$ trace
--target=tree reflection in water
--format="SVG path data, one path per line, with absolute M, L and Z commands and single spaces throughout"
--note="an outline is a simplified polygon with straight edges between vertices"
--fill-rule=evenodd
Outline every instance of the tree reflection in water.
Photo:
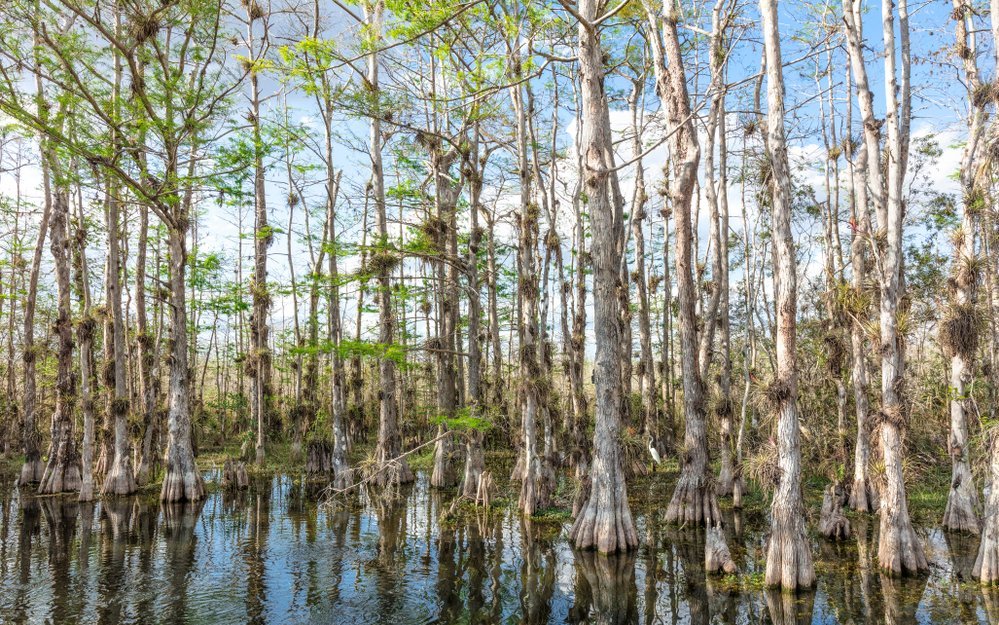
M 637 595 L 635 576 L 636 553 L 632 552 L 608 555 L 600 554 L 590 551 L 576 551 L 574 555 L 577 571 L 575 594 L 576 600 L 580 606 L 586 605 L 590 608 L 586 611 L 580 610 L 577 614 L 582 618 L 580 622 L 589 622 L 604 625 L 619 625 L 638 622 Z
M 149 496 L 108 499 L 80 506 L 71 498 L 22 496 L 0 481 L 0 623 L 132 623 L 151 624 L 194 623 L 329 623 L 346 625 L 432 623 L 634 623 L 664 625 L 962 622 L 999 623 L 999 593 L 965 581 L 977 547 L 976 538 L 934 531 L 922 532 L 933 567 L 928 577 L 900 580 L 879 575 L 876 562 L 877 518 L 856 514 L 852 539 L 836 544 L 813 540 L 821 572 L 815 592 L 796 596 L 763 592 L 757 583 L 767 518 L 749 511 L 726 517 L 727 538 L 743 572 L 739 577 L 705 576 L 703 530 L 665 526 L 654 513 L 636 514 L 642 544 L 635 553 L 613 556 L 573 551 L 565 539 L 565 523 L 524 519 L 511 507 L 499 504 L 488 513 L 466 508 L 449 515 L 453 492 L 429 490 L 425 477 L 389 497 L 359 492 L 330 508 L 317 504 L 314 487 L 289 476 L 260 477 L 243 493 L 212 492 L 203 504 L 163 504 Z

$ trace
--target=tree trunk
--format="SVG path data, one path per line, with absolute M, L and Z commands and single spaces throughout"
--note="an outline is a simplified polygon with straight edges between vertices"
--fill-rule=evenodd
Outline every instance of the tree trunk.
M 376 210 L 379 239 L 374 254 L 378 261 L 379 343 L 387 348 L 394 344 L 394 323 L 392 301 L 391 267 L 394 257 L 389 248 L 389 238 L 385 198 L 382 153 L 381 111 L 376 107 L 370 118 L 371 191 Z M 396 389 L 395 362 L 383 354 L 379 361 L 380 390 L 379 395 L 379 429 L 375 457 L 377 474 L 372 481 L 376 486 L 385 486 L 392 483 L 412 483 L 414 476 L 405 458 L 401 457 L 402 445 L 398 422 L 398 402 Z M 366 76 L 368 87 L 374 94 L 378 93 L 379 63 L 377 49 L 380 44 L 384 5 L 382 0 L 366 0 L 363 7 L 365 20 L 369 30 L 371 51 L 367 56 L 367 71 Z
M 76 243 L 74 247 L 74 263 L 76 287 L 80 301 L 80 319 L 77 325 L 77 333 L 80 355 L 80 379 L 81 411 L 83 419 L 83 438 L 81 448 L 81 483 L 79 498 L 81 502 L 93 501 L 94 495 L 94 477 L 93 464 L 94 442 L 94 418 L 93 380 L 94 366 L 93 345 L 96 323 L 91 310 L 91 301 L 86 254 L 86 231 L 84 225 L 82 206 L 79 206 L 77 222 Z
M 570 539 L 576 547 L 610 553 L 630 550 L 638 546 L 638 538 L 628 503 L 622 456 L 619 443 L 622 407 L 620 310 L 617 295 L 621 287 L 618 254 L 618 243 L 624 228 L 621 206 L 612 204 L 608 178 L 614 166 L 611 130 L 607 97 L 604 88 L 603 55 L 598 27 L 592 24 L 597 18 L 598 4 L 597 0 L 580 0 L 579 5 L 580 16 L 592 23 L 580 23 L 578 27 L 578 57 L 581 75 L 581 146 L 584 186 L 593 227 L 592 253 L 594 272 L 594 307 L 596 411 L 589 498 L 577 516 L 570 532 Z
M 984 520 L 978 552 L 972 575 L 984 585 L 999 585 L 999 438 L 992 432 L 988 451 L 990 458 L 989 466 L 991 487 L 986 498 Z
M 183 214 L 175 214 L 175 223 L 170 223 L 169 232 L 171 310 L 170 367 L 168 398 L 169 407 L 167 422 L 166 471 L 160 497 L 161 501 L 168 503 L 198 501 L 205 496 L 205 488 L 201 475 L 196 466 L 192 444 L 192 430 L 190 404 L 190 374 L 188 362 L 187 310 L 185 277 L 187 261 L 186 243 L 187 221 Z
M 871 190 L 879 227 L 886 235 L 883 248 L 878 252 L 880 280 L 880 343 L 882 404 L 880 414 L 880 440 L 885 476 L 885 484 L 880 505 L 879 566 L 890 574 L 897 575 L 922 572 L 927 569 L 927 563 L 908 513 L 902 464 L 903 460 L 902 433 L 907 421 L 907 410 L 903 399 L 904 365 L 903 341 L 899 329 L 900 306 L 904 288 L 902 239 L 904 219 L 904 203 L 902 195 L 908 150 L 911 97 L 909 82 L 909 26 L 906 0 L 898 1 L 902 66 L 900 83 L 897 74 L 893 0 L 884 0 L 882 6 L 885 89 L 887 101 L 885 159 L 881 158 L 878 130 L 861 49 L 859 8 L 848 0 L 844 5 L 851 61 L 858 86 L 858 101 L 860 105 L 868 154 L 868 186 Z M 882 173 L 882 161 L 887 161 L 887 182 Z
M 251 122 L 254 148 L 254 271 L 250 285 L 252 296 L 251 335 L 252 358 L 250 359 L 253 377 L 253 416 L 257 429 L 255 452 L 256 465 L 262 466 L 265 459 L 265 428 L 270 417 L 270 407 L 272 402 L 271 373 L 272 354 L 270 350 L 268 317 L 270 313 L 271 300 L 267 283 L 267 251 L 273 239 L 273 232 L 268 223 L 261 128 L 258 72 L 250 71 L 251 107 L 249 118 Z M 258 18 L 250 7 L 260 10 L 258 5 L 247 2 L 247 42 L 250 58 L 256 61 L 254 46 L 254 23 Z M 263 33 L 262 45 L 266 46 L 268 16 L 261 17 Z
M 116 189 L 112 188 L 106 201 L 108 232 L 108 261 L 109 265 L 107 290 L 112 321 L 113 388 L 108 406 L 108 421 L 112 424 L 114 440 L 113 445 L 113 460 L 104 480 L 102 495 L 129 495 L 137 490 L 132 467 L 131 444 L 128 428 L 129 401 L 127 383 L 127 356 L 125 342 L 124 313 L 122 302 L 121 276 L 122 268 L 119 240 L 120 221 L 119 217 L 120 207 Z
M 978 165 L 978 151 L 984 131 L 985 116 L 984 105 L 974 100 L 974 95 L 981 86 L 977 65 L 977 37 L 969 37 L 969 26 L 973 29 L 971 6 L 967 0 L 953 0 L 957 46 L 963 53 L 965 76 L 971 107 L 968 136 L 962 159 L 960 174 L 963 204 L 962 222 L 954 236 L 952 279 L 948 282 L 949 310 L 942 324 L 942 340 L 945 353 L 950 354 L 950 431 L 948 449 L 952 465 L 952 477 L 942 524 L 944 529 L 979 533 L 978 496 L 970 466 L 968 420 L 971 398 L 970 384 L 974 375 L 974 361 L 977 344 L 976 286 L 978 279 L 976 264 L 976 213 L 982 209 L 986 199 L 985 193 L 975 182 Z
M 676 242 L 675 248 L 679 311 L 679 327 L 685 427 L 683 454 L 680 460 L 681 474 L 666 512 L 666 521 L 672 523 L 713 526 L 720 522 L 709 466 L 705 401 L 700 367 L 697 322 L 695 314 L 696 293 L 692 275 L 693 235 L 691 206 L 700 155 L 693 124 L 677 27 L 677 16 L 670 7 L 665 8 L 662 20 L 647 7 L 657 87 L 666 105 L 669 126 L 676 129 L 670 140 L 672 176 L 669 192 L 675 222 Z M 660 23 L 662 27 L 662 39 L 659 34 Z
M 527 112 L 523 98 L 522 86 L 519 81 L 510 89 L 516 122 L 515 135 L 518 161 L 520 190 L 518 260 L 519 336 L 519 391 L 522 420 L 522 440 L 519 461 L 521 487 L 518 507 L 523 515 L 532 516 L 548 505 L 554 492 L 554 476 L 543 450 L 538 426 L 543 408 L 539 385 L 542 375 L 539 357 L 539 321 L 538 316 L 539 284 L 536 267 L 536 250 L 538 237 L 540 208 L 532 198 L 531 177 L 528 162 L 528 145 Z M 515 57 L 511 59 L 513 79 L 519 79 L 521 58 Z
M 629 103 L 632 119 L 632 154 L 637 160 L 635 164 L 635 194 L 631 219 L 631 225 L 635 251 L 635 262 L 634 279 L 638 300 L 638 319 L 640 352 L 639 371 L 642 405 L 642 428 L 646 437 L 658 443 L 660 439 L 658 426 L 657 395 L 652 349 L 650 312 L 645 261 L 645 243 L 643 225 L 646 215 L 645 208 L 648 201 L 641 155 L 644 150 L 641 137 L 642 129 L 639 118 L 639 108 L 642 91 L 641 82 L 645 79 L 644 75 L 635 80 Z M 627 359 L 631 354 L 624 354 Z
M 457 153 L 443 151 L 439 138 L 424 139 L 429 151 L 430 166 L 435 185 L 435 201 L 437 214 L 431 218 L 430 227 L 425 226 L 433 236 L 433 246 L 441 258 L 434 262 L 439 299 L 437 323 L 437 336 L 431 343 L 436 352 L 437 369 L 438 411 L 446 419 L 454 419 L 458 406 L 457 370 L 455 360 L 458 314 L 456 210 L 461 191 L 460 184 L 453 183 L 450 168 Z M 442 423 L 438 429 L 438 439 L 434 449 L 434 461 L 430 485 L 439 488 L 454 486 L 457 478 L 454 470 L 452 454 L 452 437 L 442 435 L 448 427 Z
M 142 204 L 139 208 L 139 237 L 136 261 L 136 285 L 135 289 L 137 358 L 143 434 L 136 476 L 137 485 L 142 486 L 149 482 L 157 457 L 153 444 L 157 426 L 157 399 L 159 388 L 158 377 L 153 373 L 156 369 L 156 343 L 155 336 L 148 327 L 146 303 L 146 263 L 148 243 L 149 208 Z
M 857 429 L 854 453 L 854 475 L 848 505 L 858 512 L 873 512 L 877 507 L 877 496 L 869 475 L 870 437 L 868 388 L 867 353 L 864 325 L 867 310 L 852 310 L 853 318 L 851 325 L 851 378 L 853 387 Z M 853 177 L 854 194 L 851 203 L 851 219 L 854 226 L 851 246 L 852 268 L 851 283 L 852 295 L 858 301 L 863 301 L 863 291 L 867 277 L 867 240 L 870 235 L 870 220 L 868 216 L 866 178 L 864 174 L 867 167 L 867 149 L 862 145 L 855 161 L 851 166 L 854 170 Z
M 801 457 L 797 402 L 796 318 L 797 312 L 797 266 L 791 228 L 791 181 L 784 127 L 784 86 L 777 16 L 777 0 L 759 0 L 765 45 L 768 90 L 767 153 L 771 168 L 772 217 L 775 252 L 774 285 L 777 321 L 776 350 L 776 378 L 767 392 L 778 416 L 777 431 L 778 460 L 780 476 L 771 507 L 771 531 L 769 539 L 765 579 L 767 585 L 789 590 L 813 586 L 815 578 L 809 542 L 806 534 L 801 487 Z
M 472 420 L 478 420 L 482 412 L 481 370 L 482 366 L 480 328 L 481 307 L 478 265 L 481 237 L 478 217 L 481 190 L 483 185 L 478 152 L 479 138 L 479 128 L 476 124 L 468 156 L 464 157 L 463 169 L 471 172 L 469 179 L 470 229 L 466 263 L 469 299 L 468 311 L 468 412 Z M 462 496 L 472 499 L 476 499 L 485 464 L 483 445 L 483 433 L 474 422 L 466 437 L 466 459 L 462 484 Z
M 39 488 L 39 494 L 56 494 L 64 492 L 78 492 L 81 487 L 80 459 L 74 436 L 74 414 L 77 398 L 76 380 L 73 369 L 73 354 L 74 344 L 72 331 L 69 241 L 67 236 L 69 204 L 68 193 L 65 189 L 57 187 L 52 195 L 54 200 L 50 223 L 51 249 L 54 261 L 58 296 L 57 316 L 54 326 L 58 339 L 57 362 L 57 373 L 55 389 L 56 402 L 51 425 L 51 438 L 46 467 Z M 56 158 L 50 153 L 48 159 Z
M 36 424 L 36 407 L 37 403 L 36 380 L 36 363 L 39 351 L 34 342 L 34 321 L 39 277 L 45 240 L 48 233 L 50 218 L 52 210 L 52 198 L 49 169 L 43 161 L 42 166 L 44 205 L 39 225 L 39 230 L 32 261 L 24 304 L 22 360 L 24 364 L 23 377 L 23 400 L 22 440 L 25 457 L 18 479 L 18 485 L 27 485 L 41 482 L 44 469 L 39 448 L 39 437 Z

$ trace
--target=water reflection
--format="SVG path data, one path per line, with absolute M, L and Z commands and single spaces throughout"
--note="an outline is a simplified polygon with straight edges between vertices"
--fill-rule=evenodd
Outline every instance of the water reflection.
M 589 606 L 588 610 L 578 610 L 577 615 L 584 617 L 582 622 L 589 622 L 605 625 L 617 625 L 638 622 L 637 599 L 637 588 L 635 578 L 635 570 L 636 558 L 634 554 L 604 555 L 591 552 L 576 552 L 575 557 L 575 564 L 578 571 L 575 589 L 575 596 L 578 607 Z
M 977 549 L 977 538 L 929 530 L 921 533 L 932 568 L 930 576 L 909 581 L 884 578 L 876 568 L 877 518 L 856 518 L 852 540 L 834 544 L 816 540 L 813 546 L 820 573 L 816 591 L 795 596 L 759 590 L 766 524 L 764 515 L 744 512 L 726 517 L 727 539 L 743 573 L 741 582 L 704 576 L 702 532 L 664 526 L 655 513 L 635 515 L 643 544 L 635 553 L 611 557 L 571 550 L 562 524 L 527 522 L 506 508 L 447 522 L 439 520 L 451 503 L 451 494 L 432 492 L 422 478 L 395 500 L 362 495 L 332 510 L 317 507 L 315 487 L 285 476 L 256 479 L 246 492 L 213 494 L 202 504 L 163 505 L 149 497 L 110 499 L 86 505 L 55 497 L 20 497 L 9 478 L 0 482 L 0 623 L 224 623 L 391 623 L 653 623 L 660 624 L 991 623 L 999 625 L 999 591 L 984 590 L 968 580 Z

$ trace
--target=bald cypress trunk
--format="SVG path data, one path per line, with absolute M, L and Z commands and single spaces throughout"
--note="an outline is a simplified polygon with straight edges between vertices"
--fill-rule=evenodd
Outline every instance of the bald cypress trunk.
M 892 0 L 884 0 L 882 6 L 885 87 L 887 115 L 884 122 L 887 132 L 883 160 L 879 131 L 881 124 L 876 120 L 863 57 L 860 11 L 854 0 L 844 0 L 844 13 L 851 64 L 856 81 L 868 161 L 867 182 L 880 230 L 886 234 L 877 254 L 881 296 L 879 309 L 882 410 L 877 415 L 885 477 L 880 505 L 879 566 L 889 574 L 900 575 L 920 572 L 927 569 L 927 561 L 909 518 L 904 481 L 902 435 L 908 419 L 904 396 L 904 347 L 899 325 L 904 288 L 902 240 L 905 208 L 902 194 L 907 161 L 911 111 L 909 35 L 907 0 L 898 1 L 901 60 L 901 72 L 897 66 L 894 7 Z M 882 170 L 883 161 L 887 162 L 887 176 Z
M 968 418 L 971 411 L 970 383 L 973 378 L 978 329 L 976 306 L 978 277 L 976 254 L 977 213 L 983 210 L 986 200 L 985 192 L 976 183 L 979 150 L 984 132 L 985 118 L 984 104 L 973 96 L 982 87 L 977 68 L 977 36 L 968 32 L 974 28 L 970 3 L 966 0 L 953 0 L 957 45 L 962 57 L 971 110 L 968 133 L 961 164 L 960 177 L 963 204 L 962 221 L 954 235 L 952 276 L 948 283 L 949 309 L 942 323 L 942 341 L 945 353 L 950 354 L 950 433 L 947 446 L 952 466 L 950 487 L 942 524 L 945 529 L 979 533 L 978 496 L 970 464 Z
M 270 330 L 268 321 L 271 305 L 271 300 L 268 286 L 267 251 L 273 239 L 273 231 L 268 222 L 263 159 L 264 148 L 261 130 L 259 79 L 257 70 L 250 70 L 250 111 L 248 117 L 252 126 L 254 175 L 254 270 L 250 285 L 252 297 L 251 337 L 252 409 L 257 431 L 256 435 L 255 458 L 257 465 L 263 465 L 265 458 L 265 430 L 271 412 L 272 394 L 271 372 L 272 356 L 269 343 Z M 267 45 L 269 16 L 262 14 L 259 4 L 246 2 L 247 18 L 247 41 L 249 57 L 256 61 L 261 54 L 255 49 L 254 23 L 259 20 L 262 25 L 262 47 Z
M 853 310 L 854 318 L 851 323 L 850 335 L 851 349 L 851 379 L 853 387 L 857 433 L 854 449 L 853 481 L 848 502 L 849 506 L 859 512 L 873 512 L 877 507 L 877 495 L 870 477 L 869 463 L 871 448 L 869 425 L 870 409 L 868 395 L 869 384 L 867 362 L 868 351 L 864 327 L 865 310 Z M 870 233 L 870 221 L 867 206 L 868 197 L 866 184 L 867 148 L 862 146 L 852 164 L 853 172 L 852 181 L 854 194 L 851 203 L 851 218 L 854 229 L 851 246 L 852 271 L 851 280 L 851 291 L 856 301 L 862 301 L 867 275 L 867 250 Z
M 999 440 L 993 431 L 987 450 L 989 457 L 989 476 L 992 486 L 985 503 L 986 509 L 979 548 L 972 575 L 984 585 L 999 585 Z
M 18 477 L 18 485 L 34 484 L 41 481 L 44 468 L 41 458 L 36 420 L 37 393 L 36 388 L 36 375 L 38 350 L 34 341 L 34 327 L 38 282 L 44 245 L 48 232 L 52 203 L 48 169 L 43 162 L 42 169 L 44 204 L 30 270 L 23 314 L 23 333 L 22 358 L 23 362 L 22 427 L 22 441 L 25 460 Z
M 175 215 L 175 220 L 169 227 L 170 307 L 171 332 L 170 339 L 167 433 L 166 460 L 166 472 L 160 495 L 161 501 L 169 503 L 201 500 L 206 493 L 202 477 L 196 466 L 193 452 L 190 395 L 190 373 L 188 364 L 187 309 L 185 281 L 187 261 L 186 238 L 188 225 L 185 208 L 181 208 Z
M 991 486 L 984 508 L 984 520 L 979 549 L 973 572 L 973 576 L 983 584 L 995 585 L 999 583 L 999 440 L 994 429 L 989 435 L 989 444 L 986 449 L 989 459 L 989 474 Z M 999 0 L 992 0 L 990 7 L 991 31 L 994 38 L 999 37 Z M 999 136 L 999 125 L 994 117 L 989 129 L 989 139 L 995 141 Z M 987 243 L 995 243 L 994 234 L 992 239 L 987 239 Z M 995 53 L 999 60 L 999 48 Z
M 776 377 L 767 393 L 777 415 L 777 442 L 780 477 L 771 506 L 771 531 L 768 543 L 765 579 L 767 585 L 793 590 L 814 585 L 815 575 L 805 525 L 801 487 L 801 458 L 797 400 L 796 320 L 797 312 L 797 266 L 791 228 L 791 182 L 784 125 L 784 87 L 779 33 L 777 19 L 777 0 L 759 0 L 765 46 L 768 88 L 767 153 L 771 169 L 771 203 L 775 253 L 774 288 L 776 303 Z
M 540 290 L 536 262 L 540 212 L 538 204 L 533 200 L 528 155 L 528 137 L 527 114 L 522 85 L 518 84 L 510 89 L 516 122 L 515 136 L 517 151 L 520 192 L 520 202 L 518 220 L 518 296 L 520 300 L 518 331 L 520 344 L 519 351 L 519 373 L 522 446 L 518 463 L 520 469 L 518 477 L 521 481 L 519 508 L 524 515 L 532 515 L 548 505 L 554 492 L 554 476 L 542 445 L 541 417 L 543 409 L 540 385 L 543 374 L 540 363 L 541 342 L 538 311 Z M 519 77 L 521 72 L 519 55 L 511 59 L 513 77 Z
M 42 494 L 55 494 L 65 492 L 78 492 L 81 487 L 80 459 L 75 439 L 74 424 L 74 412 L 77 400 L 77 382 L 73 369 L 73 356 L 74 346 L 71 313 L 70 269 L 68 229 L 69 198 L 67 190 L 57 185 L 53 195 L 53 206 L 50 224 L 51 251 L 54 259 L 58 301 L 57 314 L 54 326 L 57 339 L 57 372 L 55 388 L 55 408 L 51 422 L 51 438 L 48 455 L 48 459 L 38 492 Z M 48 158 L 53 159 L 54 155 L 49 153 Z
M 77 294 L 80 301 L 80 317 L 76 327 L 79 348 L 81 409 L 83 424 L 83 434 L 81 448 L 81 485 L 78 499 L 83 502 L 94 500 L 94 474 L 93 465 L 95 416 L 94 411 L 93 385 L 95 368 L 93 350 L 94 336 L 96 325 L 91 309 L 91 298 L 86 253 L 86 231 L 84 225 L 82 206 L 78 205 L 77 230 L 75 235 L 74 258 L 74 268 Z
M 594 308 L 596 409 L 592 464 L 589 477 L 589 498 L 577 515 L 570 533 L 570 539 L 576 547 L 607 553 L 631 550 L 639 544 L 628 501 L 622 455 L 619 443 L 622 404 L 621 351 L 622 347 L 618 293 L 621 288 L 618 250 L 624 227 L 621 205 L 613 204 L 610 178 L 614 163 L 608 103 L 604 85 L 603 53 L 601 48 L 599 27 L 593 23 L 598 17 L 598 1 L 582 0 L 579 4 L 580 15 L 590 23 L 579 23 L 577 53 L 581 74 L 581 151 L 583 162 L 583 178 L 588 210 L 593 224 L 592 254 L 594 271 Z
M 680 477 L 666 512 L 666 520 L 671 523 L 712 526 L 720 522 L 709 464 L 705 397 L 699 353 L 700 349 L 695 304 L 697 297 L 693 277 L 693 229 L 691 209 L 700 155 L 693 123 L 677 26 L 678 17 L 672 7 L 665 7 L 662 19 L 647 8 L 657 87 L 666 107 L 668 124 L 675 130 L 670 139 L 671 165 L 669 192 L 676 232 L 675 256 L 678 291 L 680 351 L 685 425 Z
M 634 281 L 638 300 L 638 317 L 640 356 L 638 369 L 639 373 L 642 405 L 642 414 L 641 425 L 645 436 L 656 444 L 660 441 L 658 423 L 657 394 L 652 349 L 650 310 L 645 259 L 645 238 L 643 224 L 646 217 L 646 206 L 648 202 L 642 160 L 643 145 L 639 109 L 645 74 L 635 80 L 632 92 L 629 98 L 629 107 L 631 112 L 632 146 L 633 157 L 638 159 L 635 164 L 635 186 L 631 224 L 635 253 Z M 624 354 L 627 359 L 631 354 Z
M 377 106 L 370 116 L 371 193 L 376 212 L 378 240 L 374 254 L 377 259 L 378 275 L 379 343 L 384 346 L 392 346 L 395 339 L 395 323 L 392 305 L 392 291 L 391 270 L 393 255 L 389 248 L 389 236 L 385 196 L 382 151 L 381 112 Z M 394 360 L 383 356 L 378 361 L 379 383 L 379 428 L 375 457 L 377 474 L 373 481 L 377 485 L 384 486 L 391 483 L 413 482 L 414 476 L 405 458 L 401 458 L 402 444 L 398 421 L 398 400 L 396 388 L 396 369 Z M 374 94 L 378 94 L 379 63 L 377 49 L 382 36 L 381 32 L 384 7 L 383 0 L 365 0 L 363 8 L 369 31 L 371 51 L 367 56 L 366 86 Z
M 158 423 L 157 414 L 157 399 L 160 384 L 156 375 L 156 336 L 149 328 L 146 304 L 146 271 L 148 242 L 149 208 L 142 204 L 139 209 L 139 237 L 136 261 L 135 292 L 136 320 L 136 347 L 141 421 L 143 430 L 138 463 L 135 476 L 138 486 L 143 486 L 150 480 L 157 457 L 154 442 Z
M 34 342 L 34 321 L 39 278 L 43 252 L 53 210 L 52 167 L 43 157 L 40 164 L 42 180 L 43 210 L 39 224 L 38 238 L 34 249 L 24 309 L 22 359 L 24 364 L 23 381 L 23 405 L 22 438 L 25 457 L 18 479 L 18 485 L 34 484 L 42 480 L 44 468 L 40 455 L 36 413 L 37 401 L 36 374 L 39 351 Z M 46 120 L 50 109 L 45 97 L 40 71 L 35 73 L 36 111 L 41 119 Z M 46 151 L 46 138 L 43 133 L 39 139 L 39 146 L 43 156 Z M 35 30 L 36 44 L 39 38 Z
M 483 185 L 479 157 L 479 126 L 475 125 L 470 148 L 464 158 L 463 167 L 469 178 L 470 229 L 466 260 L 469 304 L 468 311 L 468 412 L 471 419 L 480 419 L 483 411 L 483 397 L 481 380 L 482 362 L 480 330 L 481 307 L 478 263 L 482 233 L 479 223 L 480 198 Z M 466 436 L 466 458 L 461 490 L 463 496 L 476 500 L 481 478 L 485 468 L 482 431 L 474 426 Z
M 120 220 L 120 208 L 116 189 L 112 188 L 106 203 L 106 215 L 108 227 L 108 279 L 107 290 L 111 315 L 113 371 L 112 387 L 108 404 L 108 418 L 113 430 L 113 459 L 102 487 L 102 495 L 129 495 L 137 490 L 132 467 L 131 441 L 128 430 L 128 416 L 130 404 L 127 385 L 127 354 L 125 344 L 124 314 L 121 289 L 121 274 L 122 268 L 119 238 Z

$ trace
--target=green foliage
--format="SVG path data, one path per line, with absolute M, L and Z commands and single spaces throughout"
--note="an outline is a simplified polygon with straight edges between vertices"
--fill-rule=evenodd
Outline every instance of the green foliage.
M 454 416 L 450 416 L 442 414 L 431 417 L 430 422 L 436 424 L 443 424 L 449 429 L 463 431 L 485 431 L 489 429 L 493 426 L 492 420 L 486 417 L 482 416 L 473 415 L 469 407 L 463 407 L 457 411 Z

